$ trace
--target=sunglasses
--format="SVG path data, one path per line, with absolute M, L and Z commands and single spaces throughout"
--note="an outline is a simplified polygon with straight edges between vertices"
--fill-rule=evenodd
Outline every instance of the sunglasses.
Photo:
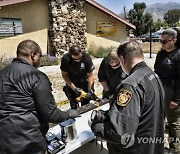
M 170 40 L 160 40 L 161 45 L 162 44 L 166 44 L 170 41 L 172 41 L 172 39 Z

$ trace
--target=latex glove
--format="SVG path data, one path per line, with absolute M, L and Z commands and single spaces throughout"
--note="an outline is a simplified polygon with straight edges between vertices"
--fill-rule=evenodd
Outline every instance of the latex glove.
M 91 116 L 91 121 L 94 123 L 102 123 L 106 121 L 107 119 L 108 121 L 108 113 L 106 111 L 100 110 L 93 110 Z
M 87 99 L 91 100 L 95 100 L 94 101 L 98 99 L 99 99 L 95 94 L 93 89 L 89 89 L 87 95 Z
M 78 98 L 81 94 L 82 89 L 77 87 L 74 89 L 75 94 L 76 92 L 76 94 Z
M 67 112 L 70 116 L 70 118 L 75 118 L 79 116 L 79 114 L 77 110 L 75 109 L 71 109 L 67 110 Z

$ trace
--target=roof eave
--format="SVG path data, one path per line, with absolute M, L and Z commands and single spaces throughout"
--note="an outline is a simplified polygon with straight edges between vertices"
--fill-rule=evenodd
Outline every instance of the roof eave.
M 128 26 L 129 28 L 136 29 L 136 26 L 121 18 L 116 14 L 103 6 L 93 0 L 86 0 L 86 2 L 95 7 L 99 9 L 112 17 L 122 22 Z
M 0 3 L 0 7 L 1 7 L 5 6 L 19 3 L 29 1 L 31 0 L 1 0 Z

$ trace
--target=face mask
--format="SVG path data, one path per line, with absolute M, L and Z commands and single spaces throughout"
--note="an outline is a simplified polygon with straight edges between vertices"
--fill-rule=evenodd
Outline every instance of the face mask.
M 112 69 L 116 69 L 120 67 L 120 62 L 119 62 L 115 65 L 111 65 L 110 63 L 110 65 Z

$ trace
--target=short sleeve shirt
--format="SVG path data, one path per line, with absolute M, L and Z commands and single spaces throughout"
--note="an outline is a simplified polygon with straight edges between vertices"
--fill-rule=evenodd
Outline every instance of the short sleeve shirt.
M 60 69 L 65 72 L 68 72 L 69 78 L 70 78 L 72 82 L 77 83 L 87 82 L 87 73 L 88 73 L 92 72 L 95 68 L 94 66 L 91 58 L 87 53 L 83 52 L 82 53 L 82 57 L 80 61 L 81 62 L 78 62 L 74 61 L 69 53 L 65 54 L 62 58 L 61 60 L 61 64 Z

